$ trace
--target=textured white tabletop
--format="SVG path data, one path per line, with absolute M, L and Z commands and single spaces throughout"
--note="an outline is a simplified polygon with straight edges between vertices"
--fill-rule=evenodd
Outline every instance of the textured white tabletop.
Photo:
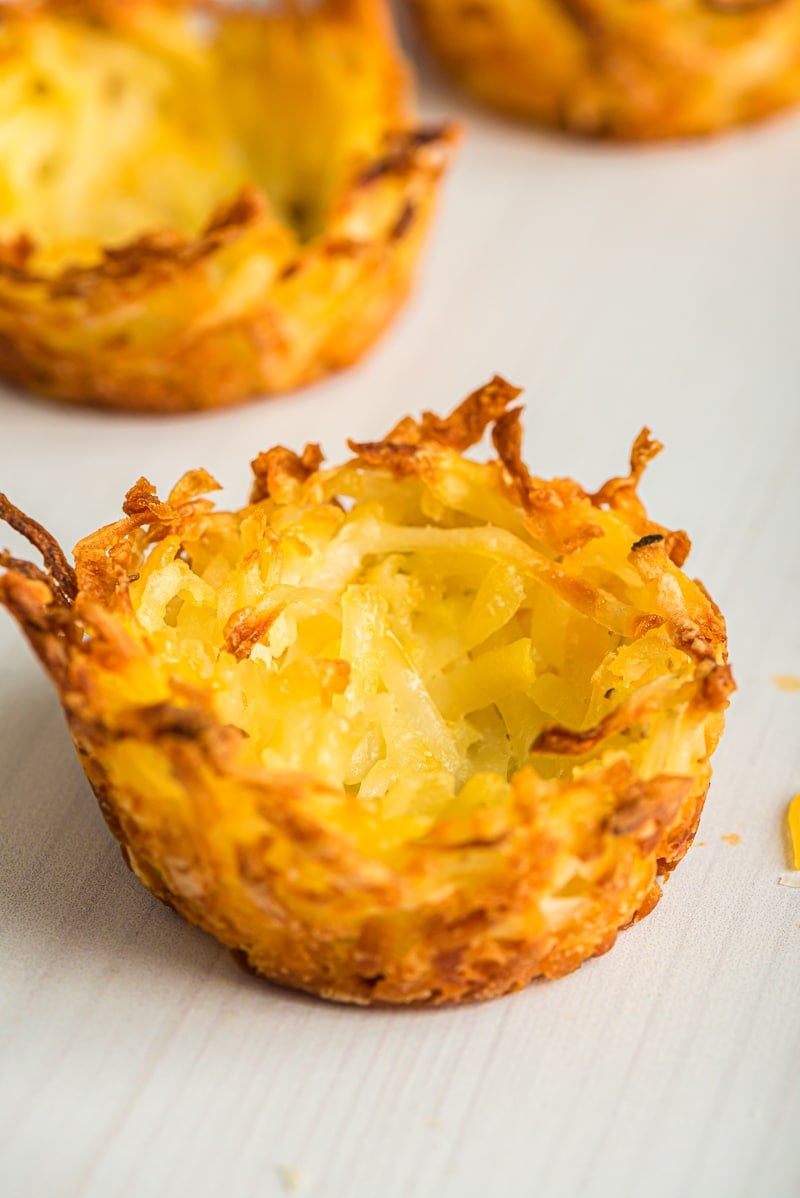
M 143 472 L 164 490 L 188 467 L 204 464 L 225 484 L 231 505 L 246 497 L 250 457 L 270 444 L 320 440 L 330 458 L 342 453 L 345 434 L 373 439 L 408 411 L 445 410 L 496 370 L 527 389 L 527 459 L 538 474 L 570 474 L 592 487 L 625 467 L 630 442 L 645 422 L 668 447 L 645 480 L 644 496 L 656 520 L 689 530 L 696 544 L 688 567 L 702 578 L 727 614 L 738 687 L 698 839 L 651 918 L 623 935 L 612 953 L 567 978 L 482 1007 L 409 1013 L 347 1009 L 294 995 L 240 974 L 226 951 L 152 900 L 123 865 L 72 751 L 55 696 L 9 619 L 0 612 L 0 1193 L 9 1198 L 306 1195 L 310 1198 L 695 1198 L 797 1198 L 800 1193 L 800 893 L 776 882 L 788 865 L 782 814 L 800 782 L 800 694 L 778 688 L 772 677 L 800 673 L 800 117 L 700 145 L 646 151 L 599 147 L 549 138 L 477 113 L 440 87 L 427 89 L 426 110 L 464 116 L 469 135 L 449 180 L 417 298 L 362 367 L 296 396 L 211 416 L 157 421 L 66 411 L 8 392 L 0 393 L 0 487 L 68 544 L 116 515 L 125 488 Z

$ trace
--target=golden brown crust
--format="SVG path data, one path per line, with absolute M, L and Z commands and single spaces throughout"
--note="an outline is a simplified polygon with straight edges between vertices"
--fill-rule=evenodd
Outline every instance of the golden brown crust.
M 677 4 L 647 0 L 529 0 L 523 7 L 510 0 L 413 0 L 426 38 L 457 80 L 485 102 L 512 114 L 581 134 L 635 140 L 695 136 L 755 120 L 800 101 L 800 2 L 796 0 L 682 0 Z
M 99 0 L 90 5 L 49 3 L 6 5 L 0 20 L 0 52 L 11 69 L 39 27 L 95 34 L 98 23 L 113 40 L 145 47 L 161 71 L 181 67 L 159 22 L 165 14 L 209 10 L 227 38 L 218 86 L 223 99 L 225 71 L 236 73 L 252 93 L 243 109 L 241 137 L 258 140 L 251 125 L 269 99 L 266 63 L 286 64 L 287 111 L 316 55 L 325 52 L 325 86 L 344 95 L 364 80 L 364 113 L 350 100 L 343 107 L 328 179 L 324 163 L 303 162 L 291 187 L 308 193 L 308 205 L 321 208 L 312 235 L 300 237 L 241 166 L 220 168 L 220 178 L 244 178 L 206 210 L 205 225 L 197 232 L 166 224 L 144 229 L 86 255 L 86 245 L 45 245 L 29 227 L 25 204 L 15 219 L 0 206 L 0 374 L 22 386 L 56 399 L 111 408 L 164 412 L 224 406 L 251 396 L 293 389 L 355 362 L 383 331 L 408 295 L 433 211 L 439 182 L 457 136 L 455 127 L 413 128 L 407 114 L 405 76 L 382 0 L 326 0 L 309 15 L 299 15 L 291 2 L 266 11 L 190 2 Z M 278 179 L 286 152 L 279 144 L 274 159 L 252 169 Z M 297 127 L 297 154 L 312 154 L 304 128 Z M 89 191 L 83 201 L 88 211 L 95 201 Z M 226 141 L 220 153 L 234 154 Z
M 49 581 L 64 602 L 70 604 L 77 596 L 77 583 L 74 569 L 67 560 L 61 548 L 47 530 L 22 512 L 4 495 L 0 493 L 0 519 L 25 537 L 41 554 L 47 566 L 47 575 L 44 581 Z M 29 563 L 14 562 L 17 568 L 25 571 L 28 576 L 41 581 L 44 577 L 38 568 Z M 0 560 L 0 564 L 5 566 L 13 560 L 4 554 Z
M 325 500 L 333 506 L 348 480 L 397 488 L 416 478 L 434 496 L 480 469 L 481 487 L 522 528 L 534 513 L 531 547 L 543 538 L 537 577 L 555 601 L 626 631 L 631 647 L 656 634 L 666 637 L 667 665 L 618 703 L 591 727 L 547 726 L 535 739 L 532 753 L 512 777 L 507 801 L 436 816 L 422 829 L 393 840 L 359 799 L 309 773 L 267 767 L 246 756 L 246 733 L 219 717 L 210 691 L 175 678 L 161 693 L 149 688 L 151 645 L 131 606 L 130 588 L 147 553 L 173 535 L 194 546 L 226 526 L 202 493 L 216 484 L 203 470 L 187 474 L 164 503 L 143 479 L 126 496 L 123 518 L 77 545 L 75 574 L 47 534 L 3 499 L 0 514 L 44 553 L 45 571 L 4 556 L 0 600 L 16 618 L 58 688 L 75 744 L 106 819 L 133 870 L 151 891 L 273 980 L 337 1000 L 375 1004 L 460 1002 L 499 996 L 539 976 L 559 977 L 612 947 L 618 932 L 649 912 L 660 894 L 656 876 L 675 867 L 695 835 L 733 682 L 725 657 L 725 626 L 715 604 L 670 562 L 665 535 L 647 519 L 634 488 L 655 443 L 639 438 L 628 480 L 614 480 L 592 498 L 570 480 L 536 480 L 520 461 L 516 415 L 503 416 L 519 392 L 498 378 L 443 420 L 430 415 L 400 423 L 385 441 L 353 448 L 357 458 L 337 470 L 322 470 L 318 446 L 299 455 L 276 449 L 255 459 L 255 506 L 247 510 L 277 542 L 269 513 Z M 225 630 L 225 650 L 237 661 L 268 641 L 275 605 L 234 611 Z M 624 574 L 632 570 L 640 609 L 630 613 L 595 580 L 604 543 L 622 535 Z M 633 749 L 651 736 L 666 711 L 670 768 L 646 763 Z M 348 661 L 317 659 L 323 703 L 342 692 L 350 677 Z M 491 425 L 501 457 L 483 467 L 465 464 L 459 453 Z M 569 518 L 585 531 L 592 509 L 601 525 L 563 552 Z M 603 517 L 603 506 L 617 505 L 619 516 Z

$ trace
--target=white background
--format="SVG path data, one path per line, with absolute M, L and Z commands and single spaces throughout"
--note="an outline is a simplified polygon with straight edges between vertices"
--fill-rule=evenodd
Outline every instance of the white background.
M 612 953 L 559 982 L 535 984 L 519 995 L 476 1008 L 392 1013 L 335 1007 L 241 975 L 224 950 L 148 896 L 122 863 L 73 754 L 55 696 L 9 619 L 0 612 L 0 1192 L 8 1198 L 301 1195 L 317 1198 L 673 1198 L 796 1198 L 800 1193 L 800 892 L 776 883 L 788 864 L 783 812 L 800 781 L 800 696 L 775 687 L 774 674 L 800 674 L 800 123 L 792 117 L 709 143 L 653 150 L 603 147 L 552 138 L 480 113 L 437 83 L 424 91 L 424 112 L 462 116 L 469 133 L 449 180 L 416 297 L 378 349 L 357 369 L 291 398 L 256 403 L 222 415 L 165 419 L 101 416 L 0 392 L 0 487 L 69 545 L 117 514 L 123 491 L 143 472 L 165 491 L 186 468 L 204 464 L 228 488 L 224 500 L 237 507 L 249 491 L 249 461 L 261 448 L 316 439 L 335 460 L 347 435 L 374 439 L 408 411 L 446 410 L 496 370 L 527 389 L 527 457 L 535 473 L 573 475 L 590 488 L 625 468 L 630 443 L 645 422 L 668 447 L 649 472 L 643 493 L 656 520 L 689 530 L 696 544 L 689 562 L 727 613 L 738 687 L 697 843 L 648 920 L 622 936 Z

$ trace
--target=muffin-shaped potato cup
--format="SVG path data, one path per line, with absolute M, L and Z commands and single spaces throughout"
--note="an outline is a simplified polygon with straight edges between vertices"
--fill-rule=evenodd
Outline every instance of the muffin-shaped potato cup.
M 414 128 L 408 115 L 406 77 L 381 0 L 328 0 L 304 10 L 287 0 L 266 10 L 178 0 L 91 0 L 80 3 L 4 4 L 0 19 L 0 375 L 59 400 L 158 412 L 223 406 L 260 393 L 288 390 L 351 363 L 376 339 L 408 294 L 454 133 L 451 128 Z
M 641 471 L 659 447 L 645 432 L 635 441 L 630 475 L 613 479 L 592 496 L 573 481 L 534 479 L 521 462 L 518 391 L 497 378 L 445 418 L 404 419 L 382 442 L 352 445 L 353 460 L 323 470 L 319 450 L 272 449 L 256 458 L 253 501 L 239 512 L 217 511 L 202 495 L 215 485 L 204 471 L 189 472 L 163 502 L 144 478 L 126 495 L 124 518 L 79 542 L 73 568 L 47 533 L 3 500 L 2 515 L 44 554 L 45 571 L 5 555 L 0 593 L 57 686 L 82 763 L 129 864 L 147 887 L 271 979 L 330 998 L 361 1003 L 438 1003 L 499 996 L 541 975 L 558 977 L 611 947 L 619 930 L 649 911 L 660 896 L 657 875 L 678 863 L 695 834 L 732 684 L 722 617 L 704 589 L 681 571 L 689 540 L 650 521 L 636 494 Z M 498 457 L 481 463 L 462 456 L 489 425 Z
M 760 118 L 800 101 L 800 0 L 524 0 L 412 0 L 427 38 L 452 75 L 479 99 L 510 114 L 582 134 L 637 140 L 701 135 Z

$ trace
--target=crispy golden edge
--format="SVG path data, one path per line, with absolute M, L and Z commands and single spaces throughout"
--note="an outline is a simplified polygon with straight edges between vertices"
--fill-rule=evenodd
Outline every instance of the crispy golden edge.
M 455 79 L 484 102 L 510 114 L 579 134 L 634 141 L 706 135 L 728 127 L 760 119 L 800 102 L 800 3 L 796 0 L 690 0 L 676 7 L 657 0 L 641 0 L 635 5 L 619 0 L 530 0 L 523 11 L 505 0 L 414 0 L 414 7 L 426 40 Z
M 130 638 L 122 633 L 127 593 L 127 538 L 141 529 L 152 542 L 172 532 L 196 536 L 211 507 L 202 494 L 215 484 L 204 471 L 186 475 L 164 503 L 144 479 L 127 494 L 123 519 L 84 539 L 75 549 L 75 574 L 51 537 L 3 498 L 0 513 L 44 554 L 45 571 L 4 554 L 0 594 L 58 688 L 78 751 L 103 812 L 131 867 L 154 893 L 244 957 L 253 968 L 274 980 L 338 1000 L 376 1004 L 457 1002 L 494 997 L 521 987 L 537 976 L 558 977 L 611 947 L 619 931 L 650 911 L 659 897 L 657 874 L 674 868 L 695 835 L 710 775 L 707 759 L 717 743 L 734 681 L 725 659 L 725 627 L 717 607 L 701 591 L 702 619 L 676 616 L 668 625 L 672 638 L 698 664 L 686 707 L 705 728 L 707 755 L 697 776 L 637 777 L 630 761 L 617 759 L 569 782 L 545 782 L 529 767 L 515 776 L 509 807 L 440 821 L 421 839 L 383 854 L 362 837 L 359 803 L 329 791 L 313 778 L 242 765 L 239 731 L 220 724 L 206 695 L 188 691 L 171 702 L 108 713 L 99 705 L 92 677 L 96 664 L 112 669 L 131 652 Z M 473 394 L 446 421 L 426 413 L 419 421 L 404 420 L 384 441 L 353 448 L 359 468 L 424 476 L 441 447 L 468 448 L 489 424 L 506 451 L 505 484 L 542 529 L 541 504 L 569 503 L 577 494 L 621 511 L 631 527 L 631 557 L 652 573 L 667 553 L 667 536 L 646 518 L 635 487 L 655 444 L 644 433 L 634 447 L 630 472 L 590 496 L 569 479 L 542 484 L 516 462 L 514 420 L 501 423 L 518 390 L 497 379 Z M 127 744 L 146 746 L 189 803 L 190 828 L 182 826 L 182 806 L 159 823 L 158 797 L 114 776 L 114 752 Z M 301 456 L 279 448 L 254 460 L 255 499 L 313 484 L 321 468 L 320 450 L 312 445 Z M 572 756 L 647 715 L 648 695 L 622 706 L 590 734 L 547 729 L 535 751 Z M 566 857 L 592 869 L 593 881 L 572 915 L 552 923 L 542 899 L 558 893 L 557 863 Z M 215 840 L 213 812 L 241 805 L 262 832 L 227 846 Z M 320 814 L 319 798 L 338 805 L 333 821 Z M 285 855 L 280 869 L 271 855 L 277 843 Z M 558 526 L 549 529 L 554 544 L 562 541 Z M 210 825 L 196 823 L 203 810 Z
M 52 399 L 112 409 L 170 413 L 232 405 L 251 397 L 293 390 L 354 363 L 381 335 L 409 294 L 435 205 L 440 180 L 460 135 L 456 125 L 413 126 L 407 120 L 388 123 L 382 154 L 359 170 L 334 201 L 327 229 L 286 257 L 287 232 L 257 187 L 249 184 L 210 214 L 207 226 L 196 238 L 156 228 L 106 251 L 94 267 L 67 266 L 51 277 L 36 272 L 34 242 L 24 234 L 0 245 L 0 376 Z M 373 38 L 399 81 L 404 69 L 384 0 L 324 0 L 321 12 L 337 21 L 356 22 Z M 123 28 L 151 4 L 96 0 L 88 4 L 44 0 L 6 6 L 6 16 L 37 21 L 51 12 L 112 19 Z M 248 257 L 271 258 L 277 269 L 258 300 L 230 317 L 213 317 L 225 296 L 227 280 Z M 230 7 L 213 0 L 157 0 L 166 8 L 213 11 L 219 20 L 259 12 L 244 4 Z M 276 10 L 290 20 L 300 11 L 290 0 Z

